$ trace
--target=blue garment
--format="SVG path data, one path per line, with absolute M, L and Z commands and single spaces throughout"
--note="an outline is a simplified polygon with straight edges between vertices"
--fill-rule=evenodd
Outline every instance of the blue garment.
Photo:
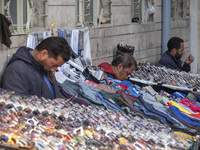
M 196 122 L 200 123 L 200 119 L 198 118 L 194 118 L 196 117 L 190 116 L 190 115 L 183 112 L 183 114 L 192 120 L 196 121 Z
M 128 87 L 132 85 L 133 83 L 132 82 L 127 80 L 123 80 L 120 84 L 119 82 L 120 85 L 124 85 Z
M 44 80 L 48 86 L 54 98 L 56 98 L 55 95 L 55 91 L 53 87 L 45 74 L 43 76 Z
M 185 98 L 186 98 L 186 94 L 179 92 L 174 92 L 173 95 L 177 98 L 182 98 L 180 99 Z
M 98 96 L 101 100 L 105 102 L 117 110 L 121 112 L 121 109 L 111 102 L 107 101 L 109 100 L 104 99 L 102 95 L 100 94 L 98 94 Z
M 170 109 L 175 116 L 181 120 L 182 120 L 187 123 L 197 127 L 200 127 L 200 123 L 196 123 L 198 122 L 192 120 L 186 116 L 176 107 L 172 105 L 170 105 Z
M 134 90 L 132 86 L 129 86 L 127 90 L 129 92 L 131 92 L 129 94 L 134 96 L 139 97 L 139 94 Z
M 199 101 L 200 103 L 200 95 L 198 95 L 200 94 L 196 95 L 198 103 Z
M 165 113 L 162 112 L 154 109 L 153 106 L 157 108 L 159 108 L 157 107 L 162 105 L 154 104 L 156 105 L 151 104 L 146 101 L 145 101 L 140 95 L 139 100 L 141 103 L 148 111 L 158 115 L 166 119 L 167 122 L 165 122 L 169 125 L 170 122 L 172 124 L 170 125 L 175 124 L 180 124 L 178 122 L 174 120 L 174 118 Z
M 60 83 L 60 88 L 61 86 L 62 90 L 66 91 L 64 92 L 71 95 L 76 95 L 81 87 L 77 84 L 69 80 L 65 80 L 61 85 Z M 82 97 L 79 97 L 79 99 L 80 99 L 87 102 L 90 106 L 95 107 L 96 105 L 92 103 L 87 99 Z
M 177 59 L 171 55 L 169 51 L 166 51 L 162 56 L 158 63 L 159 64 L 171 69 L 176 69 L 182 71 L 180 70 L 188 72 L 190 71 L 190 65 L 185 63 L 184 64 L 182 67 L 182 61 L 179 59 Z
M 64 30 L 62 29 L 58 29 L 58 37 L 64 37 L 65 39 L 64 34 Z
M 134 106 L 135 109 L 141 110 L 148 116 L 149 115 L 154 116 L 161 119 L 160 120 L 160 121 L 165 124 L 166 124 L 166 123 L 163 117 L 160 116 L 153 113 L 147 111 L 144 107 L 140 106 Z

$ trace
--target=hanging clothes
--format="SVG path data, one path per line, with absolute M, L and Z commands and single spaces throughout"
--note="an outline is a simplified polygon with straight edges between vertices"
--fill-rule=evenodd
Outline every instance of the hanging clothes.
M 0 39 L 1 43 L 2 43 L 8 47 L 9 49 L 10 47 L 10 46 L 12 43 L 10 39 L 11 35 L 12 36 L 10 31 L 9 28 L 10 24 L 11 26 L 11 22 L 2 14 L 0 14 Z

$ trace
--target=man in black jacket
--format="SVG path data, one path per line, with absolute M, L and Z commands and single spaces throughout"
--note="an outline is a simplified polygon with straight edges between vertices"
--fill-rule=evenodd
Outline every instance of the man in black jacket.
M 186 59 L 183 65 L 182 66 L 182 61 L 180 60 L 183 54 L 185 53 L 184 48 L 184 42 L 181 38 L 177 37 L 173 37 L 168 41 L 167 48 L 168 46 L 168 51 L 165 52 L 159 61 L 158 64 L 162 65 L 168 68 L 175 69 L 182 71 L 190 72 L 190 64 L 194 61 L 194 57 L 190 54 Z
M 11 90 L 23 95 L 36 95 L 39 97 L 43 97 L 47 99 L 52 99 L 59 98 L 59 90 L 55 82 L 55 78 L 53 72 L 60 66 L 70 59 L 71 52 L 71 48 L 65 39 L 61 37 L 50 37 L 45 39 L 33 50 L 31 50 L 26 47 L 22 47 L 18 49 L 9 62 L 5 71 L 3 74 L 1 81 L 1 87 L 5 89 Z

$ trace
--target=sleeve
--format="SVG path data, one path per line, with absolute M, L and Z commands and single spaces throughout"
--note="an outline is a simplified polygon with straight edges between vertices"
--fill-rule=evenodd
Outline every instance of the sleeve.
M 187 64 L 185 62 L 182 68 L 183 71 L 189 72 L 191 69 L 190 64 Z
M 29 91 L 29 84 L 27 74 L 28 73 L 26 67 L 25 67 L 23 62 L 18 62 L 20 63 L 13 63 L 8 66 L 5 71 L 2 78 L 1 82 L 1 86 L 4 90 L 5 89 L 12 91 L 15 91 L 16 93 L 28 95 Z

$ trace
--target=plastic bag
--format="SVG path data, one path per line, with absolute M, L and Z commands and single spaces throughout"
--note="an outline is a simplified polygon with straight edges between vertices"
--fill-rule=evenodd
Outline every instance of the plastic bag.
M 155 13 L 155 9 L 151 2 L 148 2 L 148 16 L 150 16 L 150 15 Z

